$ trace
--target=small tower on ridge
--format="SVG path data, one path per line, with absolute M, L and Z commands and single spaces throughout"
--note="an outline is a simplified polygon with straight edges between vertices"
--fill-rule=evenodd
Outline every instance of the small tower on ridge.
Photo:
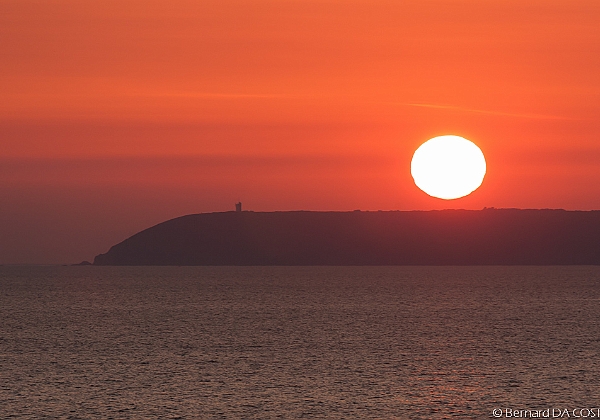
M 235 206 L 236 212 L 241 212 L 242 210 L 242 203 L 240 202 L 236 203 Z

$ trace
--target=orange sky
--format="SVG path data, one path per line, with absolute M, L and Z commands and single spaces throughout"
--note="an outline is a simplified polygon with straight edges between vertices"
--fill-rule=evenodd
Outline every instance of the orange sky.
M 230 210 L 237 199 L 252 210 L 365 210 L 506 207 L 600 209 L 600 1 L 444 0 L 387 1 L 369 0 L 126 0 L 97 2 L 74 0 L 3 0 L 0 7 L 0 263 L 73 262 L 90 258 L 137 231 L 166 219 L 189 213 Z M 470 196 L 452 202 L 430 198 L 416 188 L 410 175 L 410 157 L 421 142 L 440 134 L 458 134 L 477 142 L 486 156 L 489 171 L 481 188 Z

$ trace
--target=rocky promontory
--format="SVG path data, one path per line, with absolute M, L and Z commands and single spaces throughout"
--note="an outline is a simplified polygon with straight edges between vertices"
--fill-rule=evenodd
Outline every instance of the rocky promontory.
M 179 217 L 146 229 L 115 245 L 107 253 L 96 256 L 93 265 L 596 265 L 600 264 L 600 211 L 530 210 L 508 209 L 486 209 L 482 210 L 317 212 L 307 211 L 271 212 L 254 212 L 248 211 L 196 214 Z

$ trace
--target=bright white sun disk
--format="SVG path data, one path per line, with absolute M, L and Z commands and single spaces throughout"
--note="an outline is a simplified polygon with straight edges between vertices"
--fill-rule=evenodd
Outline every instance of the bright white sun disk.
M 417 186 L 426 193 L 431 196 L 443 199 L 454 199 L 466 196 L 474 191 L 482 184 L 486 171 L 486 162 L 481 149 L 472 142 L 460 136 L 446 135 L 433 138 L 425 142 L 415 151 L 411 164 L 411 173 Z

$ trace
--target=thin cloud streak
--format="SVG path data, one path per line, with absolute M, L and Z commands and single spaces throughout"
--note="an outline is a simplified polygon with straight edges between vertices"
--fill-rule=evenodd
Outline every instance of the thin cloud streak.
M 211 98 L 234 99 L 256 98 L 273 99 L 282 99 L 297 98 L 302 95 L 276 94 L 253 94 L 231 93 L 196 92 L 165 92 L 163 93 L 150 93 L 139 96 L 156 97 L 169 97 L 192 98 Z
M 488 115 L 513 117 L 530 119 L 551 120 L 582 120 L 577 118 L 565 117 L 553 115 L 526 113 L 513 113 L 467 108 L 457 106 L 432 104 L 414 103 L 390 103 L 398 106 L 411 107 L 435 109 L 451 110 L 455 111 Z

